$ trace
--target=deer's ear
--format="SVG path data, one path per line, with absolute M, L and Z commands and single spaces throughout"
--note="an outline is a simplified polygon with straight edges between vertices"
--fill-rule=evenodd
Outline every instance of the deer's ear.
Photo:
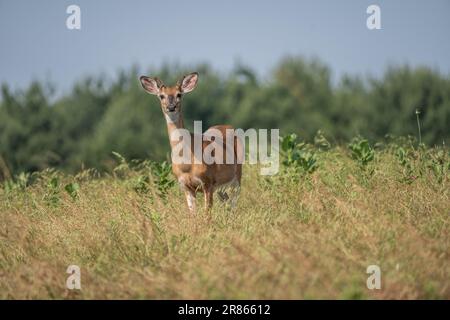
M 142 86 L 148 93 L 152 94 L 157 95 L 160 93 L 160 89 L 164 86 L 163 82 L 159 79 L 157 78 L 153 78 L 145 76 L 141 76 L 140 78 L 140 82 Z
M 179 82 L 179 85 L 180 89 L 183 93 L 187 93 L 190 92 L 195 89 L 196 86 L 198 81 L 198 74 L 199 73 L 195 72 L 184 76 Z

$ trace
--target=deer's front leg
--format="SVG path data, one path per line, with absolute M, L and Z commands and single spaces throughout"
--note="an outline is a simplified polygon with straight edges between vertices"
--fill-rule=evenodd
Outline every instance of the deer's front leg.
M 196 200 L 195 193 L 189 190 L 186 190 L 185 193 L 186 198 L 189 210 L 192 214 L 195 214 L 196 210 Z
M 212 207 L 213 203 L 213 192 L 214 192 L 213 188 L 206 188 L 204 191 L 205 207 L 205 209 L 208 213 Z

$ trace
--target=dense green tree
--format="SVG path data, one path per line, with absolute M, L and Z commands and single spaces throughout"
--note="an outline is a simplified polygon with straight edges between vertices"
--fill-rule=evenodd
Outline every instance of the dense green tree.
M 186 127 L 192 130 L 194 120 L 202 120 L 204 131 L 211 125 L 228 123 L 241 128 L 279 128 L 282 134 L 297 133 L 302 139 L 310 140 L 319 129 L 338 142 L 345 142 L 359 133 L 372 140 L 381 139 L 387 134 L 417 136 L 416 109 L 420 112 L 423 142 L 429 144 L 449 144 L 450 132 L 450 76 L 425 67 L 411 68 L 407 66 L 391 67 L 379 78 L 353 76 L 345 75 L 335 86 L 331 82 L 329 68 L 317 59 L 306 60 L 300 57 L 289 57 L 282 60 L 267 77 L 260 79 L 252 69 L 239 64 L 228 74 L 218 73 L 207 65 L 200 65 L 194 69 L 201 74 L 198 88 L 185 97 L 183 107 Z M 34 82 L 26 89 L 12 92 L 6 83 L 1 88 L 0 118 L 0 179 L 4 179 L 9 172 L 32 171 L 52 166 L 74 171 L 83 166 L 107 169 L 114 165 L 112 152 L 116 151 L 128 158 L 167 160 L 169 149 L 165 123 L 157 98 L 149 95 L 141 89 L 138 78 L 142 74 L 157 76 L 165 81 L 167 85 L 173 85 L 182 75 L 195 70 L 178 65 L 170 66 L 166 64 L 160 68 L 139 73 L 137 66 L 122 72 L 113 80 L 101 76 L 88 78 L 75 84 L 71 92 L 55 99 L 51 85 Z

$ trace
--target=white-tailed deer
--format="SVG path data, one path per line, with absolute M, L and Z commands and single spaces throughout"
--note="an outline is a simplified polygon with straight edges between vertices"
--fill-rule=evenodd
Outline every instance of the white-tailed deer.
M 216 161 L 210 164 L 202 156 L 200 161 L 194 161 L 194 135 L 189 133 L 190 141 L 188 141 L 190 153 L 188 163 L 175 163 L 173 160 L 174 152 L 179 149 L 179 143 L 187 143 L 187 141 L 176 141 L 171 139 L 176 131 L 184 128 L 182 112 L 182 99 L 185 94 L 195 89 L 198 81 L 198 73 L 192 73 L 185 76 L 174 86 L 166 86 L 160 79 L 151 77 L 141 76 L 140 81 L 143 88 L 149 93 L 155 95 L 159 98 L 162 111 L 166 120 L 169 137 L 172 153 L 172 170 L 185 194 L 189 209 L 193 214 L 196 209 L 195 201 L 197 192 L 204 192 L 205 207 L 208 211 L 213 203 L 213 197 L 214 191 L 218 190 L 219 196 L 222 200 L 230 199 L 234 206 L 239 193 L 242 170 L 242 161 L 237 161 L 242 154 L 242 145 L 239 140 L 234 134 L 230 136 L 229 132 L 234 133 L 234 129 L 228 125 L 220 125 L 212 127 L 202 135 L 201 144 L 201 156 L 206 147 L 213 142 L 209 139 L 203 139 L 203 137 L 208 131 L 213 130 L 220 133 L 223 138 L 221 145 L 223 158 L 222 161 Z M 226 154 L 230 152 L 227 141 L 232 142 L 231 149 L 233 162 L 225 161 Z M 231 198 L 222 190 L 225 186 L 231 186 Z

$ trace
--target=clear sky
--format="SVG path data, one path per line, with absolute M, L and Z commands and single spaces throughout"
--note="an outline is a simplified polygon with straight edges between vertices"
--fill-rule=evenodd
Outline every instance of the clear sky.
M 450 0 L 391 0 L 387 1 L 375 0 L 306 0 L 302 1 L 286 0 L 269 1 L 263 0 L 220 1 L 210 0 L 171 1 L 133 0 L 41 0 L 37 1 L 11 0 L 0 0 L 0 82 L 7 82 L 15 88 L 24 88 L 33 79 L 49 80 L 56 84 L 58 90 L 68 90 L 76 80 L 86 75 L 94 75 L 102 72 L 113 77 L 117 70 L 136 64 L 146 69 L 151 66 L 158 66 L 164 62 L 176 62 L 189 65 L 201 62 L 208 62 L 216 69 L 225 72 L 231 70 L 238 60 L 255 69 L 261 77 L 265 76 L 284 55 L 317 56 L 332 68 L 334 79 L 338 79 L 343 73 L 380 75 L 387 65 L 401 63 L 430 66 L 447 75 L 450 71 Z M 371 3 L 381 6 L 381 30 L 368 30 L 366 26 L 367 8 Z M 66 28 L 67 8 L 71 3 L 81 7 L 81 30 L 70 30 Z

